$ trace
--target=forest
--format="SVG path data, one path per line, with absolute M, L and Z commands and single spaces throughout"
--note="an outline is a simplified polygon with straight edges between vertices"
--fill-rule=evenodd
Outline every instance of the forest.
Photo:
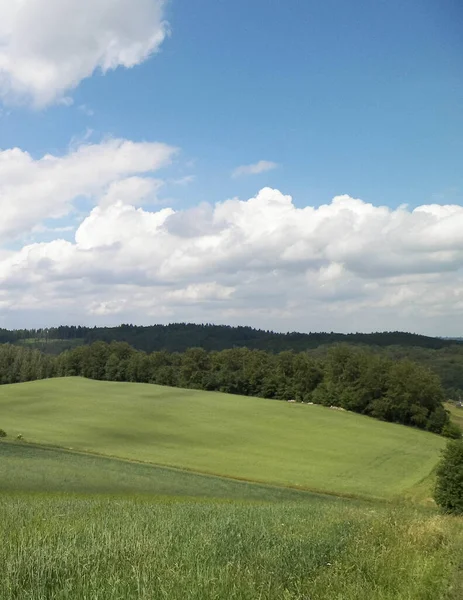
M 11 343 L 24 342 L 31 343 L 50 353 L 55 353 L 61 350 L 63 343 L 71 347 L 77 343 L 88 344 L 98 341 L 125 341 L 135 348 L 147 352 L 158 350 L 166 350 L 174 352 L 182 352 L 192 347 L 201 347 L 208 351 L 227 349 L 233 347 L 244 347 L 275 352 L 287 350 L 300 351 L 317 348 L 321 345 L 343 342 L 383 347 L 391 346 L 416 347 L 432 349 L 439 349 L 458 346 L 463 347 L 463 343 L 458 341 L 403 332 L 354 333 L 346 334 L 331 332 L 301 333 L 296 332 L 280 333 L 241 326 L 236 327 L 224 325 L 181 323 L 174 323 L 167 325 L 138 326 L 129 324 L 123 324 L 117 327 L 60 326 L 55 328 L 10 330 L 0 329 L 0 343 Z
M 438 376 L 430 370 L 406 358 L 392 358 L 365 348 L 342 344 L 333 345 L 317 355 L 310 352 L 283 351 L 278 353 L 246 348 L 231 348 L 219 351 L 208 351 L 203 348 L 190 348 L 183 352 L 156 351 L 149 353 L 133 348 L 126 342 L 109 342 L 98 341 L 88 345 L 81 345 L 57 355 L 45 354 L 36 349 L 8 344 L 0 345 L 0 383 L 7 384 L 54 377 L 81 376 L 97 380 L 139 382 L 260 397 L 278 400 L 309 402 L 356 412 L 382 420 L 399 423 L 452 437 L 460 437 L 459 429 L 451 422 L 443 404 L 446 396 Z
M 447 397 L 458 400 L 463 398 L 463 344 L 461 340 L 437 338 L 403 332 L 382 332 L 367 334 L 360 333 L 344 334 L 330 332 L 310 333 L 278 333 L 245 327 L 236 327 L 208 324 L 175 323 L 168 325 L 138 326 L 127 324 L 116 327 L 102 327 L 62 326 L 56 328 L 11 330 L 0 329 L 0 343 L 18 344 L 49 354 L 58 354 L 81 345 L 88 345 L 98 341 L 110 342 L 115 341 L 126 342 L 135 349 L 150 353 L 154 351 L 183 352 L 195 346 L 208 351 L 219 351 L 232 348 L 245 348 L 275 353 L 286 351 L 303 352 L 308 351 L 316 357 L 323 356 L 332 345 L 343 343 L 361 347 L 390 359 L 408 359 L 430 369 L 439 376 Z

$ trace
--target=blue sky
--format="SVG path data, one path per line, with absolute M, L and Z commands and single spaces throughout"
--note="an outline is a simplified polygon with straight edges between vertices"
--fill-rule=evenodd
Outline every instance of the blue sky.
M 58 34 L 68 28 L 70 40 L 76 35 L 75 56 L 82 41 L 101 40 L 108 11 L 106 0 L 96 0 L 102 11 L 93 16 L 90 0 L 65 0 L 90 30 L 77 34 L 73 23 L 56 11 L 37 43 L 24 41 L 27 19 L 15 16 L 10 29 L 0 30 L 0 148 L 4 151 L 17 147 L 37 161 L 46 154 L 64 158 L 80 146 L 97 145 L 110 138 L 149 143 L 160 142 L 178 150 L 158 168 L 129 171 L 163 180 L 163 186 L 154 199 L 143 204 L 145 212 L 153 213 L 168 207 L 177 213 L 190 208 L 193 222 L 202 202 L 212 207 L 230 198 L 251 199 L 264 187 L 292 196 L 292 209 L 329 205 L 333 197 L 347 195 L 377 207 L 390 207 L 390 219 L 376 234 L 385 236 L 389 251 L 394 240 L 388 238 L 397 208 L 408 205 L 402 232 L 396 232 L 397 239 L 407 235 L 407 228 L 433 227 L 439 240 L 449 211 L 433 216 L 437 223 L 411 224 L 406 220 L 416 206 L 437 204 L 457 207 L 463 203 L 463 42 L 461 36 L 463 8 L 456 0 L 323 1 L 243 0 L 172 0 L 165 5 L 161 0 L 117 0 L 121 21 L 132 11 L 146 12 L 145 23 L 160 31 L 167 20 L 169 34 L 131 68 L 121 66 L 102 75 L 97 58 L 88 75 L 77 74 L 67 85 L 59 62 L 69 42 Z M 232 267 L 217 263 L 208 272 L 190 280 L 162 275 L 172 283 L 157 308 L 149 307 L 145 313 L 127 311 L 134 291 L 122 299 L 120 288 L 114 289 L 118 309 L 53 310 L 54 318 L 92 322 L 101 318 L 116 323 L 124 317 L 140 321 L 202 319 L 211 312 L 217 322 L 241 322 L 283 329 L 295 326 L 288 316 L 314 301 L 314 313 L 326 312 L 316 289 L 307 298 L 301 281 L 288 283 L 299 290 L 297 298 L 280 297 L 273 306 L 240 298 L 253 298 L 259 277 L 241 264 L 234 265 L 243 282 L 249 276 L 249 286 L 238 285 L 226 271 Z M 36 222 L 3 234 L 5 287 L 30 244 L 63 239 L 77 251 L 76 228 L 101 208 L 99 198 L 112 181 L 108 178 L 97 191 L 73 191 L 66 203 L 73 208 L 41 213 Z M 366 329 L 407 328 L 410 307 L 389 302 L 386 315 L 377 296 L 370 308 L 372 318 L 364 322 L 365 298 L 346 309 L 343 287 L 343 303 L 330 318 L 322 317 L 322 327 L 348 330 L 365 322 Z M 376 262 L 367 270 L 331 249 L 316 261 L 312 255 L 297 258 L 305 264 L 299 275 L 307 280 L 309 269 L 345 269 L 347 286 L 372 285 L 376 268 L 384 288 L 384 276 Z M 460 239 L 456 232 L 455 248 L 433 247 L 429 265 L 415 265 L 401 274 L 388 267 L 393 276 L 440 278 L 460 278 Z M 437 303 L 408 328 L 448 334 L 462 301 L 459 295 L 450 309 Z M 16 70 L 12 49 L 19 38 L 24 64 L 45 47 L 41 69 L 56 68 L 58 75 L 48 86 Z M 16 325 L 25 320 L 42 324 L 51 317 L 39 298 L 19 311 L 5 304 L 3 323 Z M 236 167 L 271 160 L 276 168 L 253 175 L 231 176 Z M 203 305 L 191 290 L 195 286 L 222 286 L 216 299 L 205 296 Z M 417 298 L 423 293 L 414 280 L 403 280 L 399 298 L 414 290 Z M 276 261 L 266 266 L 266 276 L 278 270 L 291 274 L 296 267 Z M 89 291 L 89 306 L 109 306 L 113 300 Z M 137 21 L 129 33 L 147 44 L 143 26 Z M 170 293 L 192 301 L 171 311 Z M 12 16 L 11 0 L 0 0 L 0 16 Z M 318 321 L 298 317 L 299 329 L 317 328 Z M 370 227 L 361 216 L 352 229 Z M 435 283 L 419 281 L 439 296 Z M 5 185 L 4 202 L 15 202 Z M 34 0 L 46 8 L 55 0 Z M 48 248 L 39 249 L 54 264 Z M 34 261 L 20 269 L 38 269 Z M 157 290 L 162 283 L 154 277 L 151 283 Z M 55 264 L 53 282 L 62 271 Z M 204 235 L 213 225 L 206 218 Z M 116 172 L 114 182 L 127 175 Z M 256 249 L 249 244 L 249 259 Z M 263 235 L 276 229 L 270 224 Z M 23 253 L 15 260 L 11 252 Z M 425 251 L 414 246 L 414 254 Z M 134 284 L 128 274 L 127 287 Z M 2 63 L 6 82 L 2 84 Z
M 75 107 L 52 107 L 39 113 L 16 109 L 1 122 L 0 144 L 3 148 L 18 145 L 38 156 L 47 152 L 64 152 L 71 138 L 91 127 L 96 137 L 109 134 L 136 140 L 161 140 L 181 148 L 183 160 L 194 159 L 197 181 L 182 202 L 213 201 L 236 194 L 251 195 L 259 183 L 283 187 L 297 199 L 324 202 L 337 194 L 348 193 L 379 204 L 426 203 L 443 194 L 461 202 L 463 183 L 463 83 L 461 73 L 463 46 L 458 22 L 463 23 L 463 8 L 456 2 L 427 0 L 375 2 L 330 0 L 322 3 L 303 0 L 292 2 L 262 0 L 225 2 L 207 0 L 171 1 L 167 11 L 172 33 L 159 55 L 130 70 L 123 69 L 84 81 L 73 95 Z M 228 173 L 238 164 L 253 162 L 263 157 L 281 164 L 282 168 L 255 181 L 228 181 Z M 96 114 L 89 118 L 76 107 L 85 104 Z

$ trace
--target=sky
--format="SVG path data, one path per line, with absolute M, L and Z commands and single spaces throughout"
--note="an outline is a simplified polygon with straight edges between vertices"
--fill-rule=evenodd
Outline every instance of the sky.
M 0 328 L 45 327 L 66 324 L 104 325 L 185 322 L 239 324 L 280 331 L 369 331 L 402 330 L 441 336 L 463 336 L 463 7 L 460 0 L 291 0 L 0 0 Z

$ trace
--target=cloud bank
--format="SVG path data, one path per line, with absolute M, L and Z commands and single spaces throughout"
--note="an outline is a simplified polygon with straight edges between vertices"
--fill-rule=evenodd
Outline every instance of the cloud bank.
M 39 108 L 57 101 L 71 103 L 66 93 L 74 88 L 83 80 L 98 70 L 102 73 L 121 67 L 129 68 L 141 63 L 159 49 L 168 32 L 168 27 L 164 19 L 165 0 L 0 0 L 0 98 L 9 103 L 30 102 Z
M 149 174 L 169 164 L 177 149 L 158 143 L 137 143 L 120 139 L 110 139 L 98 144 L 84 144 L 72 150 L 64 158 L 48 154 L 37 160 L 28 153 L 18 148 L 0 151 L 0 241 L 5 241 L 25 233 L 41 223 L 44 219 L 62 217 L 72 211 L 74 201 L 78 198 L 85 198 L 91 201 L 109 205 L 116 197 L 119 202 L 129 202 L 137 204 L 159 188 L 160 182 L 151 178 L 145 178 L 134 175 Z
M 130 321 L 140 323 L 187 320 L 253 324 L 280 330 L 363 330 L 406 329 L 446 335 L 459 334 L 457 321 L 463 313 L 463 206 L 426 205 L 410 210 L 406 207 L 391 209 L 343 195 L 322 206 L 295 207 L 292 198 L 275 189 L 265 188 L 248 200 L 231 199 L 180 210 L 161 205 L 155 210 L 144 205 L 146 197 L 156 192 L 160 180 L 151 178 L 152 172 L 168 163 L 176 150 L 160 144 L 137 144 L 119 139 L 81 147 L 62 157 L 45 157 L 35 161 L 20 149 L 6 151 L 0 155 L 0 208 L 6 216 L 1 222 L 0 269 L 0 325 L 56 324 L 60 322 L 113 323 Z M 5 241 L 39 226 L 45 219 L 68 212 L 83 194 L 92 198 L 92 204 L 71 238 L 62 239 L 58 231 L 51 242 L 27 244 L 11 250 Z

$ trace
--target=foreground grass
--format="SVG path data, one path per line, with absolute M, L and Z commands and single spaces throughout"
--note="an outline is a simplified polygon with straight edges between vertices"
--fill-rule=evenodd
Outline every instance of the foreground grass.
M 59 446 L 220 475 L 341 494 L 389 498 L 400 495 L 425 479 L 435 466 L 445 442 L 440 437 L 421 431 L 327 408 L 151 385 L 92 381 L 78 377 L 0 386 L 1 427 L 12 436 L 21 433 L 27 441 Z
M 394 510 L 356 502 L 313 499 L 305 504 L 255 504 L 103 498 L 9 495 L 0 495 L 0 599 L 5 600 L 136 600 L 230 600 L 234 599 L 333 600 L 445 600 L 461 598 L 461 558 L 463 554 L 463 527 L 461 521 L 403 508 Z
M 0 491 L 49 492 L 70 492 L 82 494 L 144 494 L 181 497 L 203 497 L 234 500 L 285 501 L 313 501 L 309 492 L 280 487 L 244 482 L 169 468 L 71 452 L 55 448 L 46 448 L 36 447 L 25 444 L 0 441 Z

